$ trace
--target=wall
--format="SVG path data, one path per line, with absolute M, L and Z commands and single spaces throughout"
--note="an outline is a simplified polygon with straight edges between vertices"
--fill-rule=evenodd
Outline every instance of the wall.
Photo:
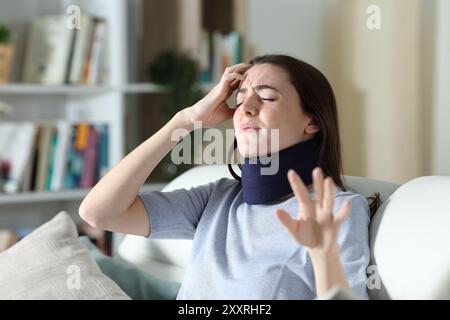
M 373 178 L 398 182 L 404 182 L 417 176 L 432 174 L 449 174 L 450 153 L 449 112 L 449 93 L 445 88 L 449 82 L 450 71 L 448 59 L 449 19 L 443 16 L 449 14 L 449 1 L 409 0 L 344 0 L 312 1 L 281 0 L 275 2 L 268 0 L 248 0 L 249 19 L 247 23 L 248 39 L 256 54 L 273 53 L 286 53 L 302 59 L 318 67 L 329 79 L 335 91 L 340 115 L 340 126 L 345 174 L 367 176 Z M 381 9 L 382 30 L 369 30 L 366 26 L 367 17 L 366 8 L 372 4 L 378 5 Z
M 433 92 L 435 97 L 434 102 L 434 106 L 432 132 L 432 139 L 431 143 L 432 149 L 431 174 L 438 175 L 450 175 L 450 89 L 449 91 L 450 78 L 450 1 L 444 0 L 437 0 L 437 19 L 435 41 L 437 42 L 435 56 L 435 69 L 434 82 L 436 85 Z

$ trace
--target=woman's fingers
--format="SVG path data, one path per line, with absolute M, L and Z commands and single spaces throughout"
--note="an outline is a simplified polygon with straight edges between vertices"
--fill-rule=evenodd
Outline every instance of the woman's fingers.
M 324 191 L 323 198 L 322 207 L 318 214 L 318 218 L 321 223 L 327 223 L 332 221 L 332 219 L 334 199 L 335 194 L 334 193 L 334 183 L 331 177 L 327 177 L 324 181 Z
M 247 63 L 243 63 L 228 67 L 227 67 L 224 72 L 222 76 L 222 80 L 229 84 L 235 85 L 244 80 L 245 79 L 245 75 L 241 73 L 243 73 L 248 69 L 253 65 L 251 65 Z
M 230 89 L 233 91 L 237 89 L 238 89 L 239 85 L 242 80 L 237 78 L 235 78 L 230 84 Z
M 232 88 L 236 89 L 239 84 L 239 82 L 243 81 L 245 78 L 246 77 L 241 74 L 236 72 L 234 72 L 223 76 L 222 83 L 226 85 L 224 86 L 228 89 L 227 90 Z
M 231 80 L 237 79 L 241 80 L 245 79 L 245 76 L 242 74 L 238 72 L 230 72 L 232 73 L 225 74 L 224 77 L 227 80 L 233 79 Z
M 322 170 L 318 167 L 316 167 L 313 171 L 313 185 L 315 194 L 316 204 L 316 210 L 322 208 L 323 196 L 323 177 Z
M 312 210 L 308 193 L 307 189 L 301 180 L 301 179 L 295 171 L 291 169 L 288 172 L 288 178 L 290 185 L 299 204 L 299 214 L 304 213 L 306 217 L 314 217 L 314 210 Z
M 224 73 L 225 74 L 236 72 L 242 73 L 241 72 L 246 70 L 250 68 L 252 65 L 248 63 L 241 63 L 225 68 Z
M 285 210 L 281 209 L 277 209 L 276 212 L 277 217 L 287 230 L 293 235 L 294 235 L 297 230 L 297 227 L 298 221 L 292 218 Z

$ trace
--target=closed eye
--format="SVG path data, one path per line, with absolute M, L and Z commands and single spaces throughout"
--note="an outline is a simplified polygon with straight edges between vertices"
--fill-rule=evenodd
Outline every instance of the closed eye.
M 260 99 L 262 100 L 271 101 L 275 101 L 275 99 L 263 98 Z M 238 104 L 235 106 L 238 107 L 244 102 L 242 102 Z

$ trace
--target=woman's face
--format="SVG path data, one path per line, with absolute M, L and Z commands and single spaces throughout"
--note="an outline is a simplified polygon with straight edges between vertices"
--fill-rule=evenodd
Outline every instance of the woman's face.
M 313 119 L 304 113 L 300 104 L 300 99 L 296 90 L 290 81 L 288 74 L 280 67 L 269 64 L 257 64 L 246 71 L 245 78 L 240 84 L 236 97 L 237 107 L 233 117 L 233 122 L 239 151 L 242 156 L 248 158 L 264 155 L 268 152 L 277 152 L 302 141 L 310 140 L 319 129 L 317 125 L 309 124 Z M 271 129 L 279 129 L 278 146 L 274 140 L 276 136 L 271 135 Z M 267 150 L 257 148 L 259 142 L 267 146 Z

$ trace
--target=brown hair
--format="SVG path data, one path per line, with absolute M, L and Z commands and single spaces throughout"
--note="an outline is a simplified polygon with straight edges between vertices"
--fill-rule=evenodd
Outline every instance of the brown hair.
M 300 98 L 300 104 L 306 114 L 312 117 L 314 123 L 318 125 L 320 129 L 316 134 L 315 138 L 319 138 L 320 146 L 319 165 L 325 176 L 331 176 L 335 184 L 344 191 L 347 190 L 342 181 L 341 174 L 343 174 L 341 152 L 337 107 L 335 96 L 332 88 L 326 77 L 315 67 L 301 60 L 285 55 L 264 55 L 256 57 L 249 63 L 253 65 L 262 64 L 271 64 L 280 67 L 286 71 Z M 370 203 L 369 205 L 371 217 L 381 204 L 378 192 L 373 197 L 369 197 Z M 229 163 L 228 168 L 235 179 L 240 180 L 240 178 L 233 170 Z M 235 139 L 234 148 L 238 147 Z

